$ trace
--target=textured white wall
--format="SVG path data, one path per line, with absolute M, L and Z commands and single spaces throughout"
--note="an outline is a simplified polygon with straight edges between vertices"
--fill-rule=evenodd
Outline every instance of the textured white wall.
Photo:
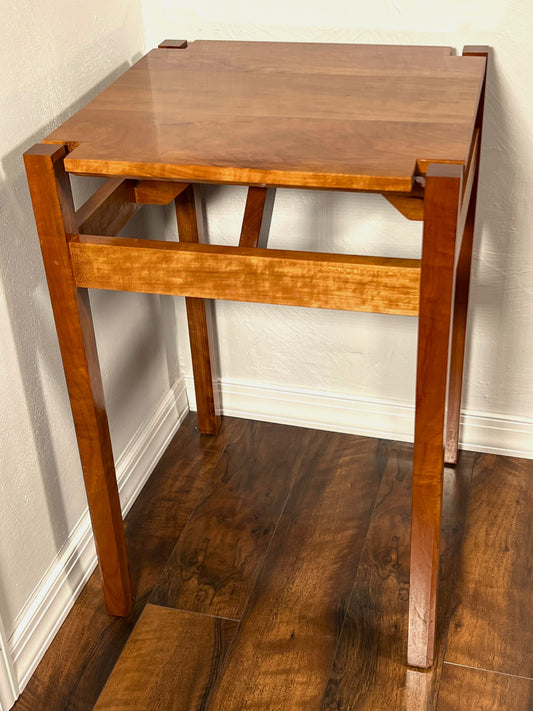
M 12 634 L 18 615 L 82 515 L 86 505 L 74 433 L 22 159 L 23 151 L 46 135 L 69 114 L 143 53 L 144 45 L 140 0 L 84 0 L 74 3 L 63 0 L 41 3 L 24 0 L 14 3 L 0 0 L 0 68 L 0 103 L 2 110 L 0 121 L 0 406 L 0 614 L 8 635 Z M 115 453 L 120 455 L 126 443 L 169 388 L 169 380 L 175 378 L 177 363 L 167 359 L 162 331 L 174 335 L 173 303 L 165 305 L 157 298 L 96 293 L 93 302 Z M 170 307 L 172 319 L 164 312 Z
M 533 409 L 533 299 L 532 295 L 533 243 L 531 236 L 533 204 L 533 86 L 528 73 L 533 14 L 529 0 L 498 2 L 452 0 L 444 4 L 431 0 L 379 0 L 369 3 L 319 0 L 249 3 L 238 0 L 183 2 L 172 0 L 142 0 L 148 48 L 164 38 L 266 40 L 450 45 L 460 52 L 465 44 L 490 44 L 495 50 L 490 69 L 481 181 L 481 196 L 473 273 L 472 303 L 464 406 L 470 411 L 532 421 Z M 326 312 L 288 308 L 222 303 L 216 305 L 223 379 L 228 383 L 251 384 L 405 403 L 413 403 L 416 344 L 416 321 L 410 318 Z M 352 252 L 415 256 L 419 253 L 420 225 L 407 223 L 380 197 L 287 191 L 278 194 L 271 234 L 271 246 L 291 244 L 296 248 L 341 249 Z M 237 237 L 244 200 L 243 190 L 210 188 L 207 212 L 210 239 L 229 243 Z M 181 355 L 186 374 L 190 374 L 188 355 L 184 350 Z

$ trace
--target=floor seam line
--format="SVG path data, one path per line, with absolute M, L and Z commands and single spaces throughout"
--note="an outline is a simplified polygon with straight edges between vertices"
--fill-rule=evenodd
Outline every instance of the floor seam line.
M 514 678 L 521 679 L 529 681 L 533 681 L 533 677 L 531 677 L 494 670 L 481 667 L 477 667 L 469 665 L 452 662 L 445 660 L 444 664 L 448 664 L 448 665 L 462 668 L 467 669 L 501 675 Z
M 346 622 L 349 613 L 351 601 L 353 596 L 359 570 L 367 544 L 370 530 L 377 505 L 385 471 L 385 468 L 381 473 L 370 517 L 369 516 L 368 525 L 358 562 L 356 567 L 352 586 L 348 596 L 343 620 L 340 626 L 339 632 L 328 674 L 328 675 L 321 701 L 321 707 L 324 703 L 325 697 L 333 670 L 342 635 Z M 377 457 L 379 445 L 379 439 L 376 439 L 376 450 L 375 457 Z
M 222 661 L 218 676 L 200 711 L 209 708 L 210 701 L 218 683 L 224 674 L 225 666 L 235 645 L 237 637 L 249 603 L 258 580 L 263 569 L 269 552 L 289 500 L 298 480 L 298 476 L 295 476 L 290 486 L 285 500 L 271 535 L 270 540 L 263 556 L 263 559 L 255 577 L 254 582 L 250 589 L 250 592 L 243 606 L 240 619 L 236 620 L 237 626 Z M 302 467 L 302 460 L 300 455 L 299 467 Z M 257 424 L 258 421 L 252 420 L 251 422 Z M 301 474 L 300 468 L 299 473 Z
M 185 608 L 181 608 L 175 607 L 168 605 L 164 605 L 157 603 L 147 603 L 147 606 L 156 607 L 173 610 L 194 615 L 199 615 L 215 619 L 226 621 L 236 622 L 236 623 L 240 622 L 240 618 L 235 618 L 223 616 L 191 610 Z

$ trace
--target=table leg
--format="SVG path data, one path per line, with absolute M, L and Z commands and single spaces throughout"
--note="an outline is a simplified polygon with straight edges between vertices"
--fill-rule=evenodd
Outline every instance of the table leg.
M 206 434 L 216 434 L 220 426 L 218 395 L 213 383 L 214 375 L 215 358 L 213 348 L 212 322 L 211 303 L 206 300 L 198 298 L 186 297 L 186 305 L 197 407 L 199 431 Z M 181 242 L 198 243 L 199 239 L 194 192 L 192 184 L 175 199 L 179 238 Z
M 241 232 L 239 243 L 239 247 L 254 247 L 258 246 L 263 249 L 267 247 L 269 233 L 273 210 L 276 189 L 254 186 L 250 186 L 247 193 L 247 197 Z
M 463 372 L 470 276 L 476 207 L 477 189 L 479 174 L 479 153 L 475 167 L 475 178 L 472 190 L 463 239 L 457 269 L 452 341 L 448 397 L 448 407 L 446 427 L 446 438 L 445 461 L 448 465 L 457 463 L 460 416 L 460 412 L 463 378 Z M 490 48 L 482 46 L 464 47 L 463 56 L 474 56 L 483 57 L 488 61 Z M 476 126 L 480 131 L 480 142 L 483 121 L 485 88 L 485 79 L 481 94 L 476 122 Z
M 110 614 L 126 616 L 132 607 L 132 595 L 124 530 L 93 326 L 87 290 L 77 289 L 71 268 L 68 241 L 76 229 L 69 177 L 63 168 L 64 146 L 37 144 L 24 155 L 30 190 L 61 352 L 76 432 L 91 518 L 102 577 L 106 607 Z
M 465 345 L 472 255 L 476 204 L 477 174 L 474 183 L 457 266 L 450 364 L 447 406 L 445 459 L 445 463 L 452 465 L 457 464 L 458 451 L 461 403 L 463 380 Z
M 457 165 L 433 164 L 427 171 L 424 210 L 424 230 L 421 271 L 417 374 L 412 514 L 409 611 L 408 664 L 418 667 L 428 667 L 433 663 L 439 556 L 444 455 L 445 409 L 450 336 L 454 289 L 454 261 L 458 215 L 461 193 L 462 167 Z

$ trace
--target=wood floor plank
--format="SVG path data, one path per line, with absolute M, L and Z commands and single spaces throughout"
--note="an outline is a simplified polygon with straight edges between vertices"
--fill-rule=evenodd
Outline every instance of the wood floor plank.
M 302 457 L 313 434 L 310 430 L 283 427 L 275 424 L 242 420 L 238 434 L 226 448 L 217 465 L 212 477 L 181 536 L 150 599 L 152 603 L 229 618 L 240 618 L 295 478 L 300 470 Z
M 345 599 L 351 589 L 379 485 L 380 470 L 375 441 L 341 434 L 314 432 L 305 453 L 300 477 L 293 489 L 230 650 L 222 677 L 206 707 L 214 711 L 274 709 L 278 711 L 312 711 L 319 708 L 345 607 Z
M 204 702 L 217 675 L 237 626 L 234 621 L 147 604 L 93 711 L 198 711 L 205 707 Z
M 85 711 L 92 708 L 146 603 L 147 598 L 162 571 L 170 553 L 214 468 L 226 441 L 224 432 L 212 439 L 198 434 L 195 415 L 188 415 L 126 518 L 126 531 L 132 576 L 136 599 L 133 610 L 127 618 L 110 617 L 105 610 L 98 571 L 93 574 L 15 706 L 13 711 Z
M 346 710 L 371 711 L 392 710 L 427 711 L 434 708 L 447 626 L 451 612 L 451 598 L 464 525 L 466 506 L 474 456 L 468 453 L 462 453 L 457 470 L 446 468 L 443 499 L 441 559 L 437 621 L 437 653 L 433 667 L 429 672 L 406 668 L 408 616 L 409 562 L 412 468 L 412 445 L 381 441 L 382 458 L 387 462 L 348 610 L 322 706 L 322 711 Z
M 437 709 L 441 711 L 462 711 L 466 709 L 478 711 L 531 711 L 533 707 L 533 680 L 465 667 L 451 665 L 444 663 Z
M 531 621 L 533 606 L 533 549 L 531 543 L 533 535 L 533 461 L 500 457 L 486 454 L 479 456 L 475 466 L 472 490 L 468 510 L 468 517 L 461 571 L 457 586 L 455 608 L 450 629 L 446 661 L 526 677 L 533 677 L 533 625 Z
M 230 620 L 220 643 L 227 651 L 222 680 L 212 685 L 222 657 L 209 652 L 211 675 L 203 686 L 195 680 L 205 679 L 205 659 L 191 652 L 185 662 L 202 671 L 183 678 L 176 698 L 199 699 L 201 711 L 266 710 L 381 711 L 433 711 L 443 648 L 439 647 L 436 669 L 428 673 L 404 667 L 406 637 L 410 446 L 328 433 L 310 432 L 305 444 L 296 437 L 302 452 L 299 473 L 284 509 L 233 643 L 228 642 L 235 625 Z M 475 456 L 463 452 L 456 474 L 446 471 L 438 639 L 444 637 L 454 569 L 458 561 L 464 508 L 468 507 L 465 561 L 453 619 L 461 625 L 450 630 L 450 655 L 454 648 L 481 660 L 513 665 L 513 677 L 444 663 L 438 711 L 491 710 L 533 711 L 532 681 L 518 678 L 518 668 L 531 658 L 530 591 L 530 550 L 532 462 L 483 455 L 476 458 L 474 486 L 468 503 L 468 476 Z M 15 707 L 15 711 L 88 711 L 92 709 L 164 564 L 199 501 L 207 501 L 216 464 L 228 442 L 248 453 L 247 469 L 252 481 L 268 445 L 259 434 L 248 436 L 245 422 L 226 418 L 219 436 L 199 436 L 193 415 L 186 420 L 128 516 L 126 527 L 137 597 L 135 609 L 129 619 L 110 618 L 105 612 L 97 573 L 93 575 Z M 209 623 L 201 621 L 192 633 L 198 650 L 208 648 Z M 239 503 L 244 473 L 230 476 L 223 498 L 229 506 L 232 486 Z M 231 528 L 220 515 L 222 550 L 228 552 Z M 174 701 L 161 696 L 151 702 L 154 709 L 166 709 Z M 276 438 L 270 448 L 278 449 L 294 431 L 283 427 L 288 434 Z M 382 472 L 383 476 L 374 514 L 370 514 Z M 199 619 L 199 614 L 169 610 L 173 614 Z M 253 438 L 261 453 L 244 444 Z M 265 488 L 271 474 L 264 466 Z M 208 507 L 197 517 L 209 519 Z M 367 532 L 364 554 L 358 558 Z M 224 552 L 222 570 L 229 559 Z M 340 634 L 347 608 L 347 622 Z
M 224 422 L 222 429 L 216 436 L 199 434 L 196 413 L 190 413 L 162 456 L 155 470 L 143 488 L 142 497 L 134 504 L 125 521 L 126 530 L 132 538 L 137 538 L 141 542 L 146 535 L 153 535 L 173 540 L 175 544 L 188 520 L 192 510 L 197 504 L 202 491 L 209 481 L 216 466 L 228 442 L 235 436 L 234 431 L 240 427 L 242 421 L 228 418 Z

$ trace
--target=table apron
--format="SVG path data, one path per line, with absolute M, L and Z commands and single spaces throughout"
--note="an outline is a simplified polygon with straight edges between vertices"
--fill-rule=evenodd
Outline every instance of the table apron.
M 407 315 L 417 316 L 419 303 L 420 260 L 401 259 L 252 248 L 191 244 L 99 236 L 77 235 L 69 243 L 75 282 L 78 287 L 175 295 L 204 298 Z

